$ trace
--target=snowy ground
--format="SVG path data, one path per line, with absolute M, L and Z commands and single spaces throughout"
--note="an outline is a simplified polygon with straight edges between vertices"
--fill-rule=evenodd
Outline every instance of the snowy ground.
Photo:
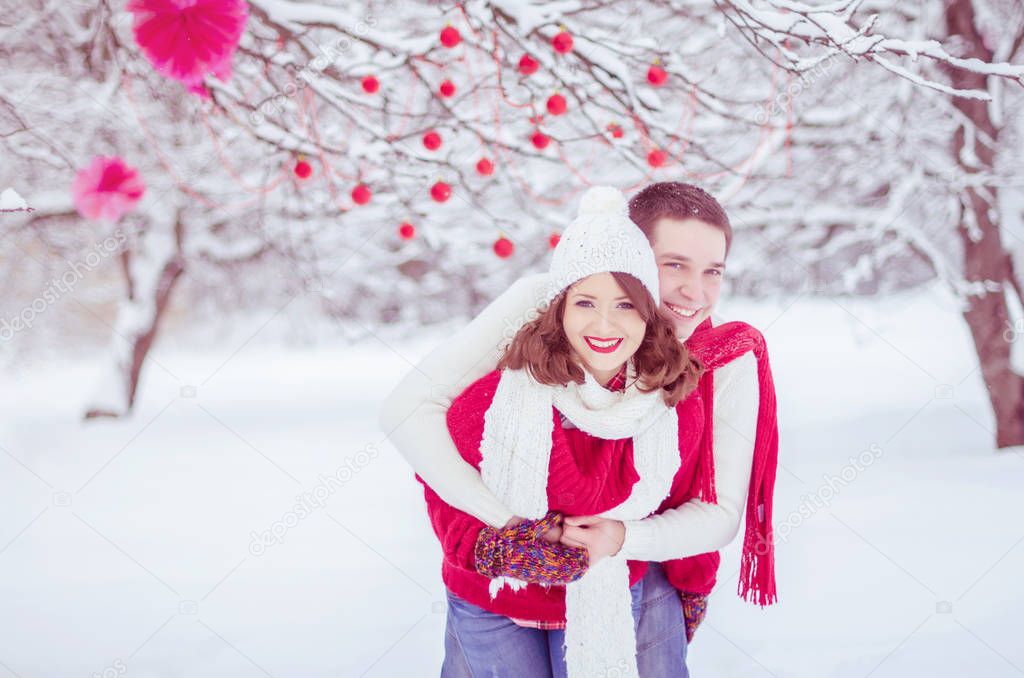
M 157 346 L 135 415 L 125 421 L 82 424 L 79 417 L 94 371 L 71 357 L 5 373 L 0 413 L 0 676 L 435 676 L 441 660 L 444 613 L 438 553 L 412 473 L 376 429 L 376 404 L 443 331 L 410 342 L 372 341 L 360 346 L 289 347 L 277 340 L 283 315 L 261 330 L 267 313 L 211 347 L 169 335 Z M 710 612 L 689 653 L 694 676 L 797 677 L 1019 676 L 1024 670 L 1019 622 L 1024 596 L 1019 574 L 1024 568 L 1024 451 L 993 452 L 991 422 L 966 332 L 949 300 L 935 292 L 878 300 L 735 302 L 723 314 L 749 320 L 767 332 L 780 398 L 782 458 L 775 503 L 781 604 L 764 610 L 744 604 L 735 595 L 739 540 L 727 549 Z M 277 528 L 281 541 L 253 545 L 253 535 Z

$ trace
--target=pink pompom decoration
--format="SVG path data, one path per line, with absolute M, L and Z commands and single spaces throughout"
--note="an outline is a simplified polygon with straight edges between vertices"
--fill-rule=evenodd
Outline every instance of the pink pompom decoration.
M 248 8 L 244 0 L 129 0 L 126 7 L 134 15 L 133 30 L 135 39 L 145 55 L 159 73 L 182 82 L 190 91 L 208 99 L 209 94 L 202 82 L 207 73 L 213 73 L 219 80 L 226 81 L 231 77 L 231 60 L 237 47 L 248 17 Z
M 78 171 L 73 182 L 72 189 L 73 200 L 77 210 L 84 218 L 96 220 L 103 219 L 116 223 L 126 213 L 133 209 L 145 192 L 145 184 L 135 169 L 126 164 L 121 157 L 96 156 L 88 166 Z

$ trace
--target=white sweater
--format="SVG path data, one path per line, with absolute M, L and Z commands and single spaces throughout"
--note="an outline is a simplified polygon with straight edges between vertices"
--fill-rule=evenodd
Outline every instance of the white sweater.
M 403 379 L 383 403 L 378 421 L 383 431 L 416 472 L 445 502 L 495 527 L 502 527 L 513 515 L 484 484 L 478 471 L 461 457 L 447 430 L 446 409 L 461 392 L 476 380 L 494 370 L 503 350 L 522 324 L 534 317 L 532 311 L 546 286 L 546 273 L 520 278 L 464 328 L 433 350 Z M 718 550 L 730 543 L 739 531 L 749 486 L 759 398 L 755 358 L 749 352 L 714 372 L 714 439 L 713 450 L 717 505 L 693 499 L 681 506 L 641 520 L 625 521 L 625 540 L 620 553 L 633 560 L 662 561 Z

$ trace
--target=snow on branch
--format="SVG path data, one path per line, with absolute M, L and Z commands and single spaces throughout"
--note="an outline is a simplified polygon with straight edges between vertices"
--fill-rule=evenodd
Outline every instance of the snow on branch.
M 795 38 L 809 45 L 818 44 L 842 53 L 856 60 L 864 59 L 877 63 L 887 70 L 918 85 L 956 96 L 987 101 L 992 97 L 986 90 L 956 89 L 936 80 L 922 76 L 885 58 L 884 56 L 907 57 L 914 63 L 922 57 L 958 70 L 1015 80 L 1024 85 L 1024 66 L 1005 62 L 989 63 L 976 58 L 960 58 L 951 54 L 937 40 L 910 40 L 888 37 L 873 33 L 878 14 L 870 15 L 860 28 L 852 26 L 852 14 L 859 2 L 842 2 L 816 7 L 789 0 L 766 0 L 758 7 L 749 0 L 714 0 L 741 30 L 749 32 L 753 41 L 763 40 L 771 44 L 776 52 L 786 55 L 790 68 L 800 73 L 808 66 L 787 43 Z
M 17 212 L 30 212 L 34 211 L 22 197 L 12 188 L 5 188 L 0 194 L 0 213 Z

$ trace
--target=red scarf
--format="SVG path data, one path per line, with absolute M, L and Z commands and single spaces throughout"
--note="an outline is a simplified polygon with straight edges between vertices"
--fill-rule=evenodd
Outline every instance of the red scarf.
M 774 566 L 772 515 L 773 492 L 778 460 L 778 433 L 775 391 L 764 338 L 758 330 L 744 322 L 729 322 L 714 328 L 709 317 L 699 325 L 685 344 L 691 354 L 704 364 L 705 370 L 698 387 L 704 400 L 704 434 L 702 438 L 697 480 L 700 500 L 717 503 L 714 485 L 713 449 L 713 371 L 751 350 L 756 357 L 760 397 L 752 466 L 745 521 L 745 530 L 738 593 L 743 599 L 764 606 L 777 602 Z

